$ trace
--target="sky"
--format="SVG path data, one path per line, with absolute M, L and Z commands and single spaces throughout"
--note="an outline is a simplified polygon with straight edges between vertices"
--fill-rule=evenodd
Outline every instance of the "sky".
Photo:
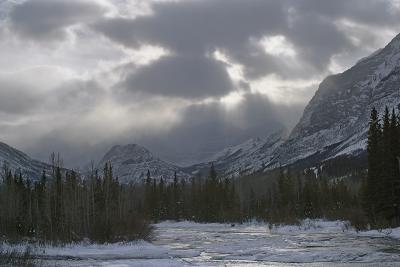
M 61 0 L 0 0 L 0 140 L 19 149 L 40 160 L 47 161 L 51 152 L 60 152 L 67 167 L 77 167 L 98 159 L 113 145 L 135 143 L 145 146 L 163 159 L 182 165 L 205 159 L 228 145 L 235 145 L 250 138 L 266 136 L 283 128 L 291 129 L 299 119 L 305 106 L 318 88 L 318 84 L 328 75 L 342 72 L 364 57 L 383 47 L 400 32 L 400 0 L 340 0 L 332 1 L 310 0 Z

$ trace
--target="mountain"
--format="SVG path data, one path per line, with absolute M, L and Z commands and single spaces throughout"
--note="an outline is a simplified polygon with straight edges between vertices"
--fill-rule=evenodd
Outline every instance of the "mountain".
M 2 169 L 5 163 L 12 171 L 17 171 L 22 173 L 24 177 L 28 177 L 31 179 L 38 179 L 42 175 L 43 169 L 48 173 L 51 169 L 50 165 L 33 159 L 24 153 L 4 143 L 0 142 L 0 166 Z
M 343 155 L 359 156 L 366 150 L 370 111 L 374 106 L 381 115 L 386 107 L 400 109 L 400 35 L 398 35 L 385 47 L 358 61 L 352 68 L 340 74 L 329 76 L 323 80 L 315 94 L 305 109 L 301 119 L 286 139 L 282 132 L 266 138 L 249 140 L 242 144 L 228 148 L 217 154 L 206 164 L 200 164 L 190 167 L 187 171 L 203 170 L 213 162 L 217 170 L 226 175 L 235 177 L 260 171 L 264 171 L 275 168 L 281 165 L 288 165 L 298 162 L 308 162 L 312 164 Z
M 181 168 L 158 158 L 145 148 L 134 144 L 123 146 L 114 146 L 97 165 L 101 169 L 108 161 L 114 166 L 114 172 L 122 182 L 138 182 L 144 180 L 148 169 L 153 178 L 159 179 L 163 177 L 166 181 L 171 181 L 176 171 L 179 178 L 189 178 L 191 174 L 207 171 L 212 162 L 219 172 L 229 177 L 235 177 L 274 168 L 280 165 L 287 165 L 312 158 L 316 162 L 344 155 L 358 155 L 365 152 L 370 112 L 374 106 L 381 115 L 385 107 L 400 109 L 400 35 L 397 35 L 388 45 L 369 56 L 360 60 L 350 69 L 342 73 L 330 76 L 323 80 L 315 94 L 305 109 L 301 119 L 286 139 L 286 133 L 282 131 L 264 138 L 253 138 L 241 144 L 227 148 L 215 155 L 206 162 L 185 168 Z M 49 169 L 49 165 L 32 159 L 25 154 L 3 143 L 0 143 L 0 162 L 6 161 L 13 170 L 19 170 L 24 174 L 34 178 L 39 177 L 43 169 Z
M 205 163 L 198 164 L 185 169 L 188 172 L 195 174 L 198 172 L 205 174 L 209 169 L 212 163 L 217 171 L 228 177 L 237 177 L 273 167 L 271 165 L 276 149 L 284 142 L 286 134 L 286 130 L 281 130 L 266 137 L 260 138 L 252 138 L 241 144 L 229 147 L 214 155 Z
M 152 178 L 158 179 L 162 178 L 169 183 L 174 179 L 174 174 L 176 171 L 178 179 L 185 179 L 190 178 L 188 174 L 182 171 L 183 170 L 179 167 L 164 161 L 153 155 L 150 151 L 143 147 L 136 144 L 131 144 L 123 146 L 118 145 L 111 148 L 98 163 L 98 168 L 102 169 L 106 163 L 112 163 L 114 175 L 118 177 L 119 181 L 126 183 L 131 183 L 129 182 L 137 183 L 143 181 L 146 177 L 148 169 L 149 170 Z
M 384 48 L 361 60 L 354 66 L 343 73 L 327 77 L 320 85 L 314 96 L 305 109 L 302 117 L 291 133 L 287 141 L 277 150 L 275 160 L 283 164 L 289 164 L 312 156 L 321 160 L 332 158 L 342 155 L 357 155 L 365 151 L 367 142 L 367 135 L 370 112 L 373 106 L 382 114 L 386 105 L 390 108 L 400 108 L 400 35 L 398 35 Z

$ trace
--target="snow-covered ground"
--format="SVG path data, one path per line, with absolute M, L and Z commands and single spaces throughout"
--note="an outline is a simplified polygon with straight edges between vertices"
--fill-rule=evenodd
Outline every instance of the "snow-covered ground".
M 230 224 L 202 224 L 190 222 L 163 222 L 155 225 L 157 238 L 151 243 L 141 241 L 137 242 L 102 245 L 82 244 L 59 247 L 36 248 L 32 251 L 40 257 L 39 263 L 43 266 L 168 266 L 400 266 L 400 228 L 380 231 L 370 231 L 358 233 L 351 228 L 348 223 L 340 221 L 304 220 L 300 225 L 292 226 L 276 226 L 270 227 L 266 224 L 253 222 L 244 224 L 237 224 L 232 227 Z M 15 248 L 22 251 L 25 246 L 21 245 Z M 11 249 L 8 245 L 3 244 L 3 248 Z
M 37 264 L 40 266 L 183 266 L 180 262 L 174 259 L 174 255 L 170 255 L 170 250 L 165 247 L 159 246 L 143 241 L 136 242 L 109 244 L 99 245 L 101 244 L 73 244 L 60 247 L 51 247 L 53 246 L 40 247 L 24 244 L 16 245 L 11 246 L 7 244 L 2 244 L 3 251 L 10 251 L 25 252 L 28 246 L 32 254 L 38 257 Z

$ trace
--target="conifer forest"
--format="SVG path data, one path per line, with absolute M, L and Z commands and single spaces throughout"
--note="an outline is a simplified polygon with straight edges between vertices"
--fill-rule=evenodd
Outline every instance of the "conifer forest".
M 400 184 L 399 159 L 400 139 L 399 115 L 387 108 L 381 117 L 374 108 L 371 112 L 370 125 L 368 136 L 368 171 L 363 173 L 360 181 L 356 186 L 346 183 L 344 179 L 333 179 L 311 170 L 307 170 L 300 173 L 291 173 L 290 168 L 280 167 L 278 175 L 272 181 L 264 192 L 255 192 L 255 185 L 249 185 L 250 190 L 246 191 L 238 189 L 235 180 L 220 177 L 212 164 L 206 177 L 196 176 L 189 180 L 180 178 L 175 174 L 171 182 L 153 179 L 149 170 L 142 184 L 122 184 L 113 174 L 113 167 L 107 163 L 102 171 L 94 170 L 85 177 L 76 172 L 65 170 L 54 160 L 51 174 L 44 172 L 39 180 L 32 180 L 8 169 L 6 163 L 2 171 L 2 181 L 0 187 L 0 234 L 11 240 L 32 239 L 44 242 L 69 242 L 87 239 L 99 242 L 112 242 L 124 240 L 145 239 L 151 238 L 151 222 L 170 220 L 186 220 L 200 222 L 220 222 L 239 223 L 254 219 L 274 223 L 295 223 L 298 219 L 311 218 L 320 218 L 350 220 L 357 228 L 364 229 L 369 225 L 373 227 L 399 226 Z

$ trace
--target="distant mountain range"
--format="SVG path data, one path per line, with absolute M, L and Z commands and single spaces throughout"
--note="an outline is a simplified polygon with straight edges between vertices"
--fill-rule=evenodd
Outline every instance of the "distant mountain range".
M 100 170 L 106 162 L 112 163 L 116 175 L 124 182 L 139 182 L 144 179 L 148 169 L 153 178 L 171 180 L 176 172 L 179 177 L 185 179 L 204 171 L 213 163 L 219 172 L 229 177 L 235 177 L 268 170 L 275 168 L 281 165 L 287 165 L 312 158 L 318 162 L 343 155 L 357 155 L 364 152 L 366 148 L 368 127 L 370 110 L 375 106 L 381 114 L 386 106 L 400 109 L 400 35 L 398 35 L 384 48 L 377 51 L 370 56 L 360 60 L 355 66 L 340 74 L 329 76 L 320 84 L 319 88 L 305 109 L 302 117 L 296 126 L 289 135 L 284 131 L 280 131 L 269 136 L 260 138 L 253 138 L 241 144 L 227 148 L 215 155 L 206 162 L 183 168 L 164 161 L 155 156 L 147 149 L 138 145 L 114 146 L 97 165 Z M 0 160 L 9 162 L 11 168 L 36 178 L 48 165 L 32 159 L 23 153 L 0 142 Z
M 11 171 L 22 173 L 21 174 L 26 177 L 30 177 L 31 179 L 35 179 L 39 178 L 42 174 L 43 170 L 47 172 L 51 172 L 51 165 L 35 160 L 31 158 L 27 155 L 20 151 L 4 143 L 0 142 L 0 165 L 2 168 L 1 172 L 3 172 L 3 168 L 5 163 Z

